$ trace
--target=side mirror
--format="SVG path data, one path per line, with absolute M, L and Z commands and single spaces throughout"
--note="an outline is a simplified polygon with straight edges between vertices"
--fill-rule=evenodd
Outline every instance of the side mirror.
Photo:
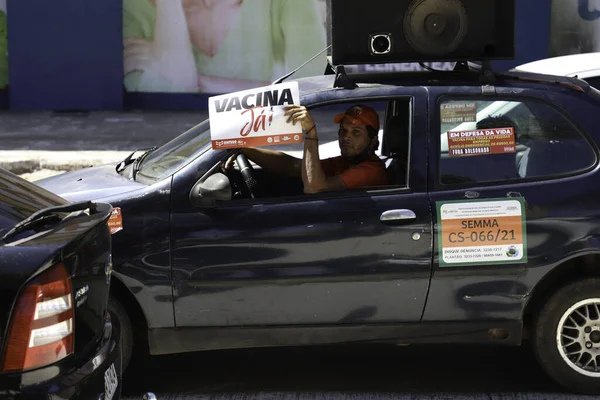
M 193 205 L 199 207 L 212 207 L 216 205 L 218 201 L 230 201 L 232 198 L 232 190 L 230 182 L 227 176 L 222 173 L 214 173 L 204 180 L 199 180 L 192 188 L 190 195 L 190 200 Z

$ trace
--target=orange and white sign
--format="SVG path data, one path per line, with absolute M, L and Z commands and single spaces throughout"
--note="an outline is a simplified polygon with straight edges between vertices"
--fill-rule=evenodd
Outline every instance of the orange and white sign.
M 264 146 L 299 143 L 303 141 L 302 129 L 299 123 L 294 126 L 284 115 L 284 107 L 290 105 L 300 105 L 300 99 L 298 82 L 290 82 L 211 97 L 209 97 L 209 113 L 212 145 L 213 149 L 240 148 L 254 146 Z
M 524 210 L 524 205 L 522 199 L 492 199 L 492 200 L 441 202 L 437 203 L 438 215 L 438 236 L 440 260 L 440 265 L 461 265 L 495 263 L 523 263 L 527 261 L 527 253 Z
M 110 231 L 111 234 L 115 234 L 123 229 L 123 225 L 121 208 L 117 207 L 115 207 L 112 212 L 110 218 L 109 216 L 108 224 Z
M 497 154 L 516 153 L 515 131 L 511 126 L 506 128 L 498 128 L 467 131 L 451 131 L 447 133 L 448 141 L 448 155 L 451 157 L 464 156 L 471 156 Z

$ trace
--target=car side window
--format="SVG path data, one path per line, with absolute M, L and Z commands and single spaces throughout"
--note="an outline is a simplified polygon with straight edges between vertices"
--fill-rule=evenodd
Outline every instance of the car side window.
M 236 163 L 221 162 L 212 169 L 215 179 L 204 190 L 214 191 L 211 185 L 222 186 L 224 196 L 235 202 L 253 202 L 294 200 L 300 198 L 326 196 L 343 196 L 347 193 L 354 192 L 375 194 L 378 190 L 386 191 L 392 188 L 403 190 L 408 188 L 412 98 L 406 97 L 392 99 L 355 101 L 345 100 L 309 108 L 310 113 L 318 128 L 319 146 L 319 156 L 323 170 L 327 176 L 343 174 L 353 168 L 352 155 L 343 157 L 339 134 L 353 135 L 342 130 L 336 118 L 348 111 L 352 106 L 361 105 L 369 107 L 376 113 L 379 120 L 379 129 L 368 131 L 377 137 L 374 143 L 374 153 L 369 160 L 369 164 L 344 175 L 344 183 L 348 186 L 343 190 L 325 191 L 314 194 L 305 194 L 301 172 L 288 169 L 278 169 L 278 164 L 261 163 L 247 156 L 250 168 L 242 168 Z M 301 162 L 304 152 L 304 143 L 288 144 L 273 142 L 266 150 L 284 153 Z M 360 181 L 371 180 L 372 184 L 361 186 Z M 246 175 L 251 174 L 251 178 L 243 177 L 242 170 L 246 171 Z M 219 199 L 222 205 L 228 200 Z M 198 182 L 199 188 L 204 183 Z
M 440 137 L 439 172 L 440 182 L 444 185 L 516 180 L 534 178 L 551 178 L 579 172 L 588 168 L 596 162 L 596 156 L 593 148 L 584 135 L 568 118 L 553 107 L 543 102 L 534 100 L 518 101 L 484 101 L 459 99 L 461 100 L 445 100 L 440 103 Z

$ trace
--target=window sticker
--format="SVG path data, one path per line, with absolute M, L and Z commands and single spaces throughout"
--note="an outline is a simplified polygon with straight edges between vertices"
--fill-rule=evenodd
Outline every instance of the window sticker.
M 453 123 L 476 122 L 477 114 L 477 105 L 475 102 L 461 103 L 456 103 L 452 102 L 454 103 L 441 104 L 440 110 L 441 116 L 441 122 L 445 124 L 448 123 Z
M 118 207 L 114 207 L 112 212 L 110 218 L 109 216 L 108 224 L 110 231 L 111 234 L 114 234 L 122 230 L 123 230 L 123 225 L 121 208 Z
M 448 145 L 448 154 L 450 157 L 471 156 L 497 154 L 516 153 L 516 147 L 515 134 L 513 126 L 505 128 L 496 128 L 466 131 L 451 131 L 447 133 Z
M 482 265 L 489 264 L 514 264 L 527 262 L 527 249 L 524 199 L 496 199 L 460 201 L 437 202 L 439 261 L 440 266 Z

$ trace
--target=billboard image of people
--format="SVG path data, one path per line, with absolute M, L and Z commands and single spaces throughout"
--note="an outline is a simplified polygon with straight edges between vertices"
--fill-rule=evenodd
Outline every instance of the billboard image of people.
M 600 0 L 553 0 L 551 12 L 550 49 L 550 57 L 572 54 L 585 53 L 600 51 Z
M 327 45 L 325 24 L 326 16 L 325 0 L 123 0 L 124 70 L 125 89 L 129 92 L 209 93 L 213 94 L 237 91 L 268 85 L 281 76 L 295 69 L 325 49 Z M 323 53 L 300 70 L 293 77 L 320 75 L 325 71 L 327 53 Z

